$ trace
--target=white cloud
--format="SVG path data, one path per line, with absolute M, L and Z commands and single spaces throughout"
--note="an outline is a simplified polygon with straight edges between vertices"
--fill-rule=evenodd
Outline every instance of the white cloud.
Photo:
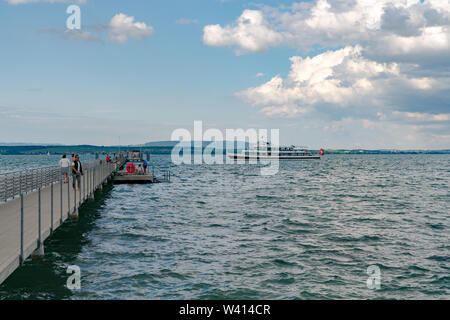
M 386 85 L 391 78 L 401 78 L 398 67 L 395 63 L 383 64 L 368 60 L 362 56 L 360 47 L 347 47 L 334 51 L 328 51 L 313 57 L 302 58 L 297 56 L 291 58 L 291 71 L 286 79 L 276 76 L 266 83 L 255 88 L 251 88 L 237 94 L 256 106 L 270 106 L 268 114 L 281 114 L 284 109 L 288 114 L 292 114 L 319 103 L 330 103 L 344 106 L 361 101 L 364 96 L 381 94 L 381 86 Z M 280 105 L 280 112 L 275 112 L 276 105 Z
M 236 53 L 239 54 L 246 52 L 258 52 L 266 50 L 271 46 L 278 45 L 282 40 L 282 36 L 278 32 L 271 30 L 260 11 L 254 10 L 245 10 L 235 23 L 222 28 L 220 25 L 209 25 L 204 27 L 203 42 L 208 45 L 217 47 L 226 46 L 233 46 L 237 47 Z
M 300 108 L 296 105 L 292 104 L 284 104 L 286 105 L 270 106 L 262 107 L 261 112 L 268 116 L 273 117 L 278 117 L 291 118 L 299 116 L 303 114 L 306 114 L 311 111 L 306 107 Z
M 142 40 L 154 34 L 153 26 L 149 26 L 143 22 L 135 22 L 133 16 L 129 16 L 123 13 L 119 13 L 112 18 L 109 24 L 110 35 L 109 36 L 109 40 L 116 43 L 123 43 L 127 42 L 129 38 L 133 38 L 138 40 Z
M 100 36 L 95 34 L 90 33 L 92 32 L 73 30 L 66 30 L 63 35 L 62 35 L 64 39 L 73 40 L 77 40 L 85 42 L 100 42 L 102 41 Z
M 347 117 L 342 119 L 328 122 L 323 124 L 323 129 L 328 136 L 332 135 L 335 140 L 346 140 L 345 144 L 339 147 L 355 146 L 353 147 L 372 149 L 377 148 L 381 149 L 385 148 L 406 149 L 447 149 L 450 144 L 450 135 L 432 131 L 440 128 L 440 125 L 420 125 L 408 123 L 385 121 L 375 121 L 367 119 L 356 119 L 351 117 Z
M 14 5 L 24 4 L 33 3 L 43 2 L 52 3 L 75 3 L 82 4 L 86 2 L 86 0 L 4 0 L 8 3 Z
M 181 24 L 183 25 L 188 24 L 197 24 L 199 21 L 195 19 L 183 18 L 181 18 L 176 21 L 176 24 Z
M 134 17 L 121 13 L 113 17 L 108 25 L 100 24 L 92 26 L 82 26 L 81 30 L 56 29 L 54 28 L 45 28 L 38 30 L 38 33 L 45 34 L 54 34 L 66 40 L 74 40 L 86 42 L 103 42 L 103 34 L 108 33 L 108 40 L 115 43 L 122 44 L 127 42 L 131 38 L 138 40 L 143 40 L 152 35 L 153 35 L 154 31 L 153 27 L 143 22 L 135 22 Z
M 393 111 L 392 113 L 393 117 L 398 117 L 403 119 L 412 121 L 431 122 L 441 122 L 450 121 L 450 113 L 434 114 L 425 113 L 419 112 L 407 112 Z
M 450 51 L 450 26 L 436 26 L 432 27 L 426 27 L 420 30 L 420 34 L 415 36 L 403 36 L 395 34 L 386 35 L 367 44 L 367 54 L 378 59 L 386 59 L 409 62 L 424 62 L 424 61 L 434 57 L 441 57 L 445 59 L 447 58 Z
M 63 30 L 63 29 L 48 28 L 44 28 L 37 31 L 40 34 L 52 34 L 66 40 L 74 40 L 86 42 L 102 42 L 101 36 L 97 34 L 88 31 L 76 30 L 77 29 L 71 30 L 67 29 Z
M 245 10 L 236 22 L 223 27 L 216 25 L 204 26 L 204 44 L 212 46 L 228 46 L 235 47 L 237 53 L 258 52 L 266 50 L 270 47 L 283 45 L 307 51 L 313 46 L 332 47 L 347 45 L 359 45 L 365 48 L 370 48 L 371 54 L 383 59 L 389 56 L 408 56 L 411 60 L 420 59 L 423 54 L 428 56 L 433 53 L 443 55 L 447 55 L 450 48 L 450 2 L 446 0 L 426 0 L 422 3 L 418 0 L 342 0 L 336 1 L 318 0 L 314 2 L 300 2 L 286 8 L 282 6 L 278 8 L 264 7 L 259 10 Z
M 381 134 L 389 128 L 392 132 L 402 132 L 409 130 L 422 137 L 435 135 L 436 137 L 448 131 L 450 127 L 450 114 L 437 111 L 442 108 L 446 105 L 434 104 L 433 98 L 449 95 L 450 85 L 450 78 L 415 77 L 409 68 L 405 73 L 397 63 L 380 63 L 363 57 L 362 48 L 349 46 L 342 49 L 328 51 L 318 55 L 304 58 L 296 56 L 291 58 L 291 68 L 287 77 L 276 76 L 259 86 L 239 92 L 237 96 L 259 109 L 260 112 L 269 117 L 300 118 L 308 119 L 308 123 L 321 122 L 328 118 L 330 124 L 324 127 L 333 129 L 333 122 L 336 129 L 343 130 L 347 125 L 349 131 L 378 129 L 377 134 Z M 419 112 L 414 109 L 425 110 Z M 443 146 L 436 141 L 436 145 Z
M 446 0 L 334 0 L 318 0 L 277 7 L 259 6 L 259 10 L 245 10 L 235 22 L 224 26 L 212 25 L 204 27 L 204 44 L 214 46 L 233 47 L 237 54 L 260 52 L 276 46 L 285 46 L 296 49 L 304 55 L 291 57 L 291 67 L 288 76 L 275 75 L 269 81 L 237 93 L 239 97 L 255 107 L 265 116 L 297 118 L 298 123 L 316 128 L 321 125 L 330 132 L 341 132 L 340 139 L 355 143 L 366 140 L 369 145 L 392 145 L 392 139 L 397 138 L 399 146 L 426 146 L 427 142 L 435 147 L 449 145 L 450 127 L 449 113 L 450 107 L 450 1 Z M 249 11 L 254 18 L 245 23 Z M 321 53 L 307 56 L 312 49 Z M 349 138 L 356 134 L 355 141 Z

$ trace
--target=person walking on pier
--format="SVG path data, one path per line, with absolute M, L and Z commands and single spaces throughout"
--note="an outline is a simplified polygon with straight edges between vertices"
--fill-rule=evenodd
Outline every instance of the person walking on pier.
M 81 175 L 83 175 L 83 172 L 81 163 L 78 155 L 75 155 L 74 159 L 75 159 L 72 164 L 73 182 L 73 187 L 75 190 L 76 186 L 76 182 L 78 183 L 78 187 L 77 190 L 80 190 L 81 184 Z
M 61 172 L 64 177 L 64 183 L 67 183 L 68 181 L 68 176 L 71 162 L 70 161 L 65 154 L 64 154 L 59 162 L 60 168 L 61 168 Z

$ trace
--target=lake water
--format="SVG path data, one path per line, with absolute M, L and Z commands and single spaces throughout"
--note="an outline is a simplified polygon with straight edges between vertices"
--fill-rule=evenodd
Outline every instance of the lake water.
M 259 167 L 250 165 L 171 165 L 169 156 L 155 156 L 151 159 L 155 166 L 172 170 L 172 182 L 150 185 L 120 185 L 107 187 L 95 202 L 85 204 L 80 210 L 80 221 L 65 223 L 45 244 L 46 254 L 43 260 L 29 261 L 0 286 L 0 299 L 312 299 L 450 299 L 450 197 L 450 155 L 328 155 L 319 161 L 281 161 L 278 175 L 261 177 Z M 0 156 L 0 172 L 32 165 L 48 165 L 59 160 L 43 156 Z M 66 288 L 68 265 L 78 265 L 81 270 L 81 291 L 72 291 Z M 367 268 L 372 265 L 379 267 L 381 286 L 379 290 L 369 290 Z
M 3 174 L 18 170 L 38 168 L 49 166 L 53 166 L 58 165 L 61 155 L 4 155 L 0 155 L 0 174 Z M 81 160 L 88 161 L 95 160 L 95 154 L 84 154 Z M 67 155 L 68 158 L 71 159 L 71 155 Z

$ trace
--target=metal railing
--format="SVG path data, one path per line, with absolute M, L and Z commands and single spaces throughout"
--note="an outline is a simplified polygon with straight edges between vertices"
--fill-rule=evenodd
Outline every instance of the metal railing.
M 168 170 L 166 171 L 164 171 L 163 176 L 162 180 L 161 178 L 160 181 L 163 182 L 170 182 L 171 174 L 172 173 Z
M 0 174 L 0 203 L 19 197 L 22 194 L 26 194 L 37 190 L 58 182 L 60 181 L 62 174 L 61 168 L 58 166 L 52 166 L 48 167 L 44 167 L 35 169 L 26 169 L 8 173 Z M 95 161 L 82 162 L 83 170 L 86 170 L 98 167 L 105 163 L 105 160 L 93 160 Z M 112 159 L 112 163 L 119 165 L 124 163 L 124 158 L 116 158 Z
M 0 201 L 0 284 L 34 252 L 38 255 L 43 254 L 43 241 L 69 217 L 78 218 L 78 208 L 88 199 L 94 199 L 96 190 L 101 189 L 108 180 L 124 163 L 125 158 L 114 158 L 112 162 L 101 160 L 92 161 L 83 163 L 83 176 L 69 176 L 68 181 L 64 183 L 63 174 L 60 168 L 56 166 L 37 169 L 31 169 L 0 175 L 0 199 L 6 202 Z
M 150 172 L 156 180 L 156 182 L 170 182 L 171 176 L 171 171 L 167 169 L 160 168 L 153 166 L 151 166 L 150 170 L 152 171 Z

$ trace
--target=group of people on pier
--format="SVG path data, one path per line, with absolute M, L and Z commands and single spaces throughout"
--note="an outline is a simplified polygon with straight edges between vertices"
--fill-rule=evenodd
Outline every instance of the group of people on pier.
M 143 160 L 143 163 L 138 165 L 136 169 L 136 166 L 131 162 L 129 163 L 126 168 L 127 174 L 142 175 L 148 174 L 147 173 L 148 162 L 145 160 Z
M 73 188 L 79 190 L 81 186 L 81 177 L 83 174 L 83 167 L 81 163 L 79 155 L 73 153 L 70 160 L 65 153 L 60 160 L 59 165 L 61 169 L 61 173 L 63 177 L 64 183 L 69 183 L 69 174 L 72 173 L 73 178 L 72 185 L 73 183 Z M 147 175 L 148 162 L 146 160 L 142 160 L 144 161 L 136 166 L 130 162 L 126 169 L 126 174 L 137 175 Z M 106 163 L 110 163 L 113 161 L 109 154 L 105 158 Z
M 73 179 L 73 186 L 74 190 L 76 188 L 76 184 L 78 184 L 77 190 L 79 190 L 81 185 L 81 177 L 83 174 L 83 170 L 81 162 L 79 158 L 79 155 L 73 154 L 72 155 L 72 161 L 69 160 L 65 154 L 64 154 L 59 162 L 59 165 L 61 169 L 61 172 L 64 178 L 64 183 L 68 183 L 69 179 L 69 175 L 70 171 L 72 171 Z

